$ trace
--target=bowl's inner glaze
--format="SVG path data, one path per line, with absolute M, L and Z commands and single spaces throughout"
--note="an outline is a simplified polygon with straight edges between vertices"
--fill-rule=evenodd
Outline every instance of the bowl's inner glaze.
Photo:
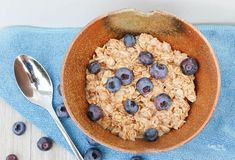
M 62 72 L 62 91 L 65 103 L 72 118 L 85 133 L 97 141 L 112 148 L 125 151 L 138 153 L 142 152 L 161 151 L 171 149 L 183 144 L 194 136 L 205 126 L 212 114 L 218 98 L 220 83 L 220 77 L 217 63 L 212 50 L 209 45 L 196 30 L 186 23 L 173 16 L 159 12 L 155 12 L 146 14 L 134 11 L 135 10 L 127 10 L 125 11 L 115 12 L 107 16 L 104 16 L 89 24 L 76 38 L 66 56 Z M 121 38 L 126 33 L 132 33 L 137 35 L 141 33 L 148 33 L 158 38 L 159 40 L 168 42 L 173 48 L 179 50 L 188 54 L 188 55 L 197 59 L 199 63 L 199 69 L 196 75 L 196 83 L 197 99 L 195 103 L 191 104 L 191 109 L 186 123 L 178 130 L 173 130 L 161 137 L 155 142 L 145 142 L 144 140 L 130 141 L 126 141 L 116 136 L 111 134 L 108 130 L 104 130 L 101 126 L 96 123 L 90 121 L 87 116 L 87 103 L 85 95 L 85 83 L 86 67 L 93 54 L 97 46 L 102 46 L 111 38 Z

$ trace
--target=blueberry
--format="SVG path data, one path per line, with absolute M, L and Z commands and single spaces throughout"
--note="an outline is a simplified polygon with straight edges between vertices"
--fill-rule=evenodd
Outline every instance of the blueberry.
M 51 138 L 47 137 L 42 137 L 38 140 L 37 145 L 37 147 L 42 151 L 48 151 L 50 148 L 51 150 L 51 148 L 53 144 L 53 142 Z
M 135 101 L 133 101 L 129 99 L 127 99 L 124 103 L 124 108 L 126 112 L 132 115 L 133 115 L 137 112 L 139 108 Z
M 124 43 L 126 47 L 133 47 L 135 45 L 136 41 L 135 36 L 134 36 L 130 34 L 126 34 L 124 37 Z
M 145 95 L 152 91 L 153 87 L 153 84 L 149 78 L 145 77 L 144 77 L 140 79 L 139 79 L 136 84 L 136 88 L 138 91 L 139 92 L 143 95 Z
M 140 156 L 134 156 L 130 159 L 133 160 L 142 160 L 144 159 Z
M 154 128 L 150 128 L 146 130 L 145 129 L 144 135 L 144 139 L 148 141 L 155 141 L 157 139 L 158 135 L 158 131 Z
M 92 74 L 98 74 L 96 73 L 100 72 L 101 67 L 99 63 L 97 62 L 99 61 L 94 61 L 90 63 L 89 63 L 88 67 L 88 71 Z
M 13 154 L 11 154 L 7 156 L 6 159 L 7 160 L 18 160 L 17 156 Z
M 58 92 L 60 96 L 62 96 L 61 91 L 60 83 L 57 87 Z
M 198 61 L 197 63 L 196 59 L 192 58 L 187 58 L 183 60 L 180 65 L 181 70 L 183 74 L 188 75 L 192 75 L 196 73 L 198 69 Z
M 61 104 L 60 105 L 56 107 L 56 113 L 59 118 L 65 118 L 69 117 L 69 115 L 66 108 L 63 103 Z
M 127 85 L 131 83 L 132 82 L 134 75 L 133 77 L 133 72 L 127 68 L 123 67 L 121 68 L 119 68 L 116 72 L 115 76 L 121 80 L 122 85 Z
M 95 146 L 99 145 L 99 143 L 98 143 L 94 140 L 88 137 L 87 138 L 86 137 L 87 141 L 90 145 Z
M 140 62 L 144 65 L 147 66 L 147 65 L 151 65 L 152 64 L 154 60 L 153 56 L 150 52 L 144 51 L 145 52 L 140 52 L 139 57 L 138 57 Z
M 119 78 L 115 77 L 112 77 L 108 78 L 108 79 L 106 83 L 106 87 L 108 91 L 113 93 L 118 91 L 121 87 L 121 82 Z
M 162 93 L 160 94 L 154 98 L 154 103 L 155 107 L 159 110 L 168 110 L 170 108 L 171 104 L 171 100 L 170 96 L 164 93 Z
M 24 122 L 16 122 L 15 124 L 14 122 L 12 129 L 15 134 L 19 136 L 25 133 L 26 129 L 26 126 Z
M 168 73 L 168 70 L 166 65 L 162 64 L 154 63 L 150 68 L 149 73 L 150 71 L 150 75 L 156 79 L 165 79 Z
M 102 118 L 103 114 L 102 109 L 98 106 L 94 104 L 90 104 L 88 107 L 87 115 L 89 119 L 93 121 L 97 121 Z
M 87 150 L 84 156 L 84 160 L 102 160 L 102 155 L 101 151 L 95 148 L 91 148 Z

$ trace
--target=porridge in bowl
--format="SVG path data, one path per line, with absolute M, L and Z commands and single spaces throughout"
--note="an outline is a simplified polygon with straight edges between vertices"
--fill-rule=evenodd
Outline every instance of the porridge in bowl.
M 89 104 L 87 111 L 87 115 L 91 120 L 100 124 L 104 129 L 108 129 L 114 134 L 126 140 L 130 140 L 134 141 L 138 138 L 143 138 L 149 141 L 155 141 L 159 137 L 173 129 L 179 129 L 186 121 L 190 107 L 190 103 L 196 101 L 196 97 L 194 79 L 194 75 L 198 68 L 198 64 L 196 60 L 187 56 L 187 54 L 176 50 L 173 50 L 169 44 L 165 42 L 161 42 L 155 37 L 149 34 L 143 33 L 137 36 L 134 36 L 130 34 L 126 34 L 121 40 L 111 39 L 102 47 L 97 48 L 87 68 L 86 75 L 86 98 Z

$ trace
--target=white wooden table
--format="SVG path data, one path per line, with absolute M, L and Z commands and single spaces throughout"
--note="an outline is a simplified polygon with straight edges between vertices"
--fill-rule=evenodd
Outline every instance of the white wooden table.
M 67 1 L 58 0 L 0 0 L 0 28 L 11 25 L 28 25 L 50 27 L 78 27 L 86 25 L 90 20 L 106 12 L 123 8 L 134 8 L 145 11 L 158 10 L 164 10 L 175 14 L 192 23 L 231 23 L 235 24 L 235 0 L 191 0 L 190 2 L 187 0 L 119 0 L 115 1 L 107 0 L 65 0 Z M 47 152 L 42 152 L 38 150 L 36 145 L 37 141 L 43 134 L 34 126 L 9 107 L 6 103 L 0 100 L 0 160 L 4 160 L 9 153 L 13 153 L 17 154 L 20 160 L 74 160 L 74 157 L 68 152 L 59 146 L 55 144 L 51 150 Z M 14 135 L 11 130 L 12 124 L 16 121 L 25 121 L 27 125 L 27 132 L 23 135 L 19 137 Z
M 75 159 L 72 154 L 60 146 L 54 143 L 52 149 L 49 151 L 44 152 L 39 150 L 37 147 L 37 143 L 38 139 L 45 135 L 37 128 L 24 118 L 18 114 L 15 110 L 11 109 L 9 105 L 1 99 L 0 102 L 0 160 L 5 160 L 7 155 L 12 153 L 16 154 L 19 159 L 20 160 L 75 160 Z M 26 123 L 26 127 L 27 127 L 26 131 L 23 135 L 19 136 L 16 136 L 12 131 L 12 125 L 17 121 L 22 121 Z

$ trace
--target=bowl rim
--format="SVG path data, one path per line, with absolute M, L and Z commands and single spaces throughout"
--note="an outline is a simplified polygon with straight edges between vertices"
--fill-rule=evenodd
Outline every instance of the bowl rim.
M 169 151 L 180 147 L 185 144 L 189 142 L 199 134 L 204 128 L 212 117 L 219 99 L 221 88 L 221 77 L 220 70 L 217 58 L 214 51 L 211 46 L 210 44 L 203 34 L 191 24 L 183 19 L 175 15 L 165 11 L 153 10 L 155 11 L 145 12 L 135 9 L 131 8 L 129 9 L 123 9 L 111 11 L 99 16 L 92 20 L 79 31 L 70 44 L 68 48 L 64 57 L 61 72 L 61 91 L 63 100 L 67 110 L 71 118 L 78 128 L 79 129 L 87 136 L 93 139 L 99 143 L 109 148 L 113 149 L 117 151 L 122 151 L 122 152 L 139 154 L 142 153 L 156 153 Z M 218 74 L 217 81 L 217 86 L 218 84 L 217 91 L 215 97 L 214 103 L 212 104 L 213 108 L 210 112 L 207 118 L 203 123 L 199 129 L 191 136 L 177 144 L 173 146 L 158 150 L 150 148 L 146 149 L 143 151 L 138 151 L 130 149 L 126 149 L 111 145 L 101 140 L 97 139 L 94 137 L 84 129 L 82 125 L 78 122 L 70 109 L 66 98 L 64 92 L 64 75 L 65 67 L 68 57 L 69 54 L 74 45 L 74 44 L 77 39 L 86 29 L 97 21 L 108 16 L 109 15 L 118 14 L 116 13 L 121 13 L 123 12 L 135 12 L 139 14 L 148 15 L 155 14 L 155 13 L 168 16 L 174 17 L 178 19 L 187 25 L 198 34 L 200 38 L 202 38 L 212 54 L 213 61 L 215 62 L 216 73 Z

